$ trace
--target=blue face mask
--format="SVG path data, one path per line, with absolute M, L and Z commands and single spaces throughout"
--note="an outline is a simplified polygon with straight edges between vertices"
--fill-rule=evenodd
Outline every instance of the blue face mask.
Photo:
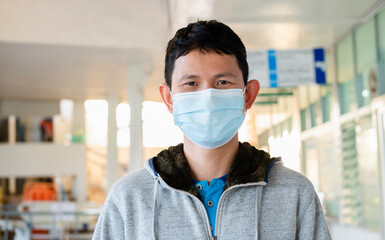
M 201 91 L 181 93 L 173 95 L 173 114 L 174 122 L 192 142 L 201 147 L 208 149 L 213 149 L 222 146 L 228 142 L 234 137 L 244 120 L 243 108 L 244 106 L 243 89 L 232 89 L 220 90 L 211 88 Z

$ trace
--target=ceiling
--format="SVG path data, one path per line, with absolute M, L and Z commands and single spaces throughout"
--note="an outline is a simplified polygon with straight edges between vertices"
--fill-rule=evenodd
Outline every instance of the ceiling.
M 59 99 L 63 98 L 76 99 L 104 98 L 108 94 L 115 94 L 123 101 L 127 99 L 127 89 L 132 81 L 141 81 L 144 87 L 144 100 L 160 101 L 158 86 L 163 80 L 163 61 L 166 44 L 176 30 L 197 19 L 216 19 L 227 24 L 240 35 L 248 50 L 265 49 L 282 49 L 316 47 L 330 47 L 354 26 L 364 21 L 384 5 L 385 0 L 325 0 L 321 1 L 305 0 L 128 0 L 95 1 L 91 0 L 78 1 L 40 0 L 33 1 L 11 0 L 1 0 L 0 5 L 0 98 L 49 99 Z M 128 68 L 134 64 L 145 77 L 140 79 L 132 79 Z M 264 92 L 281 91 L 276 89 L 263 89 Z

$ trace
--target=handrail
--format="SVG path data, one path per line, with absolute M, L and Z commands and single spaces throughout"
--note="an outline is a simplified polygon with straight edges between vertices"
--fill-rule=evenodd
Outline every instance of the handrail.
M 93 215 L 97 216 L 99 215 L 101 210 L 99 210 L 93 209 L 95 210 L 76 211 L 72 212 L 66 211 L 57 212 L 47 211 L 35 211 L 31 212 L 25 211 L 27 212 L 9 211 L 0 211 L 0 216 L 17 216 L 25 214 L 38 215 L 81 215 Z
M 21 211 L 23 212 L 17 211 L 0 211 L 0 230 L 4 230 L 4 239 L 8 240 L 9 232 L 12 228 L 13 221 L 21 221 L 25 223 L 25 228 L 28 232 L 28 236 L 33 237 L 33 233 L 32 231 L 34 224 L 34 217 L 41 216 L 52 216 L 54 217 L 49 219 L 51 219 L 51 225 L 55 227 L 53 233 L 57 233 L 57 223 L 62 222 L 68 222 L 68 220 L 64 221 L 59 219 L 58 216 L 73 216 L 75 217 L 72 222 L 74 223 L 74 230 L 72 235 L 75 239 L 79 239 L 79 229 L 76 227 L 79 223 L 79 216 L 96 216 L 100 215 L 101 209 L 88 209 L 83 211 Z M 63 239 L 65 238 L 53 235 L 52 239 Z M 14 219 L 11 217 L 19 217 L 19 219 Z M 51 237 L 47 238 L 51 239 Z

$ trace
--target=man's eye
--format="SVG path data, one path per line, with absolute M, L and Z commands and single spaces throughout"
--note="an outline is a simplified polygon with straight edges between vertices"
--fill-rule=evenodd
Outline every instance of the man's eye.
M 196 82 L 192 82 L 194 81 L 190 82 L 188 82 L 185 84 L 189 86 L 193 86 L 197 85 Z
M 217 83 L 220 85 L 224 85 L 229 84 L 229 81 L 223 80 L 221 80 Z

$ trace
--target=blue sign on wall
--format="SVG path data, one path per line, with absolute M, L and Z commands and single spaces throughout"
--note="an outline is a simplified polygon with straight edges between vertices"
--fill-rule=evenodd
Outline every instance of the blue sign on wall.
M 326 69 L 324 53 L 324 49 L 322 48 L 315 48 L 317 49 L 313 49 L 314 57 L 315 75 L 316 83 L 319 84 L 326 84 Z
M 277 87 L 278 85 L 277 70 L 276 55 L 276 51 L 274 50 L 268 50 L 268 59 L 269 73 L 270 83 L 270 87 Z

